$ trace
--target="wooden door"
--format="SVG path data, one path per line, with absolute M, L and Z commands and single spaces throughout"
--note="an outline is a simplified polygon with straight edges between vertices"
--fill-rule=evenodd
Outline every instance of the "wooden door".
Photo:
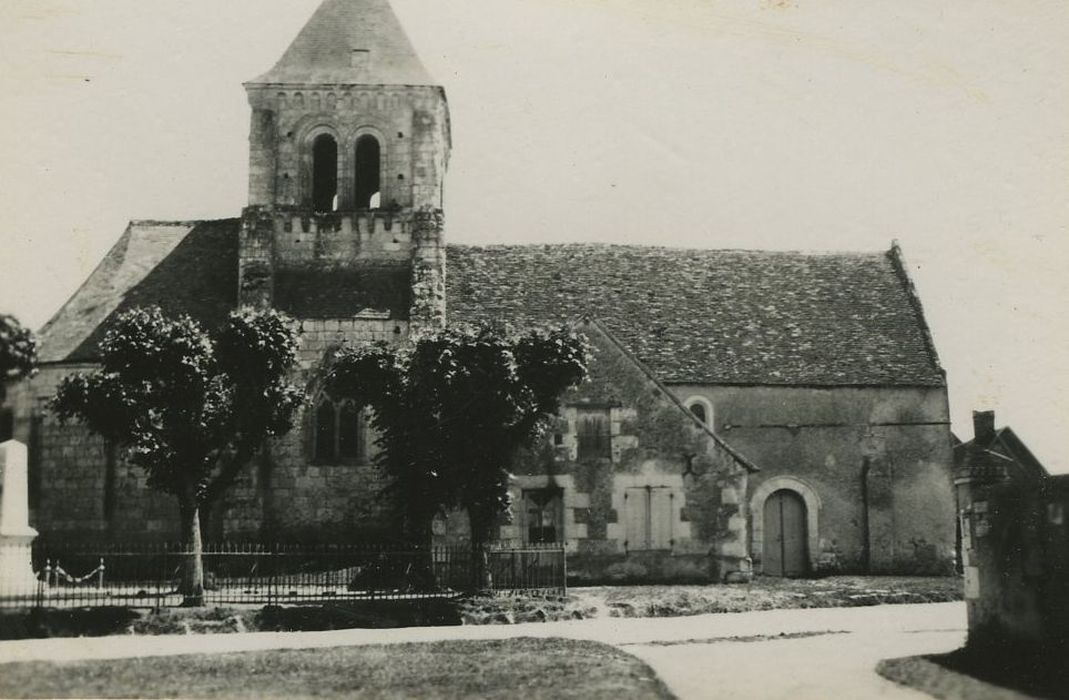
M 807 529 L 807 515 L 806 506 L 800 495 L 790 490 L 781 490 L 772 494 L 765 502 L 764 515 L 763 571 L 766 575 L 791 577 L 808 574 Z

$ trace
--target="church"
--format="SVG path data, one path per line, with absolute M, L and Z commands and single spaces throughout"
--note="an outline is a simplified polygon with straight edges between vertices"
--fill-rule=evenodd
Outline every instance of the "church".
M 293 432 L 269 444 L 208 518 L 208 539 L 323 542 L 389 540 L 392 506 L 381 494 L 385 479 L 374 463 L 375 437 L 360 406 L 331 398 L 318 386 L 317 369 L 338 347 L 374 341 L 404 343 L 412 333 L 451 322 L 579 323 L 596 349 L 589 381 L 562 397 L 560 411 L 544 443 L 515 457 L 512 519 L 499 525 L 501 541 L 564 545 L 573 581 L 732 581 L 753 575 L 800 576 L 828 573 L 947 573 L 954 568 L 955 512 L 946 379 L 899 247 L 867 253 L 799 253 L 578 244 L 466 246 L 447 243 L 443 193 L 451 148 L 447 92 L 431 78 L 386 0 L 325 0 L 272 69 L 245 84 L 251 111 L 248 202 L 238 218 L 208 221 L 133 221 L 89 278 L 39 333 L 41 372 L 8 394 L 16 437 L 30 445 L 32 523 L 46 538 L 169 540 L 178 534 L 173 500 L 147 489 L 144 475 L 78 425 L 60 425 L 44 406 L 62 376 L 92 367 L 108 321 L 129 308 L 154 304 L 212 327 L 239 306 L 274 307 L 297 319 L 302 341 L 300 374 L 310 398 Z M 437 542 L 461 541 L 467 532 L 464 514 L 452 514 L 434 523 Z

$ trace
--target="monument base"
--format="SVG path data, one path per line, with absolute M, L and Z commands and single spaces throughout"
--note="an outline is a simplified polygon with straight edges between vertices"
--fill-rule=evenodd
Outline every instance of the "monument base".
M 24 535 L 0 535 L 0 596 L 32 596 L 37 592 L 38 582 L 33 570 L 31 545 L 37 533 Z

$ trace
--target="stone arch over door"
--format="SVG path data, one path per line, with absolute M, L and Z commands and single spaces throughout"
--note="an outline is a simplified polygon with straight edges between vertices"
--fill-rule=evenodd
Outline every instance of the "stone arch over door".
M 750 500 L 751 532 L 751 554 L 754 562 L 761 562 L 759 572 L 763 572 L 764 563 L 765 517 L 765 506 L 770 496 L 779 491 L 790 491 L 796 493 L 805 504 L 806 539 L 809 571 L 815 570 L 820 550 L 819 543 L 819 521 L 821 506 L 821 501 L 815 490 L 806 482 L 795 477 L 779 476 L 766 480 L 756 488 Z

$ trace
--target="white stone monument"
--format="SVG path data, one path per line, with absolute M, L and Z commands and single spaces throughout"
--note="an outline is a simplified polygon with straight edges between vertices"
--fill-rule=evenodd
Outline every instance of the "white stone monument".
M 31 545 L 38 533 L 29 524 L 27 461 L 27 447 L 16 441 L 0 443 L 0 595 L 28 595 L 35 592 L 37 585 L 32 566 Z

